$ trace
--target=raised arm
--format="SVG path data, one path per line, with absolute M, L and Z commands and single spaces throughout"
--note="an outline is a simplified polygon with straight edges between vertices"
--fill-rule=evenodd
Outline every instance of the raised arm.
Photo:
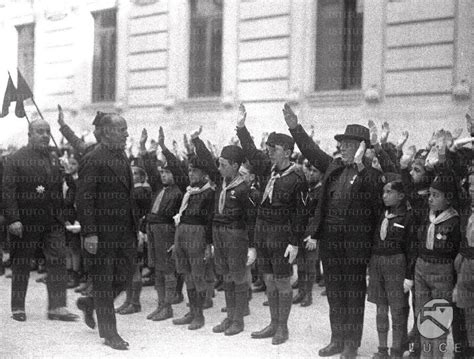
M 283 110 L 284 118 L 297 145 L 303 155 L 310 163 L 312 165 L 322 172 L 326 172 L 327 169 L 332 161 L 332 157 L 320 149 L 319 147 L 311 138 L 300 124 L 298 124 L 298 120 L 296 115 L 288 104 L 285 104 Z

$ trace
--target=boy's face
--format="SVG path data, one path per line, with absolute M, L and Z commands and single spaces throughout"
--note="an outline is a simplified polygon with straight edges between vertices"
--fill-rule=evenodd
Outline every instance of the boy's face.
M 188 171 L 188 175 L 190 183 L 191 186 L 196 185 L 200 183 L 205 182 L 206 177 L 206 173 L 200 169 L 195 167 L 189 166 Z
M 438 190 L 430 187 L 429 190 L 429 198 L 428 200 L 430 209 L 434 211 L 443 211 L 447 209 L 450 205 L 449 201 L 446 197 L 445 193 Z
M 266 145 L 266 149 L 272 164 L 273 165 L 278 165 L 282 163 L 286 160 L 284 159 L 289 159 L 291 152 L 290 150 L 285 150 L 282 145 L 269 146 L 271 145 Z
M 383 200 L 386 207 L 394 207 L 398 205 L 403 198 L 404 196 L 403 194 L 393 189 L 392 188 L 391 183 L 388 183 L 384 186 L 383 191 Z
M 248 168 L 244 165 L 242 165 L 239 170 L 239 174 L 243 177 L 245 182 L 250 185 L 254 180 L 255 179 L 255 175 L 250 172 Z
M 76 159 L 71 158 L 70 160 L 69 158 L 69 164 L 67 169 L 67 173 L 72 174 L 77 174 L 79 165 Z
M 308 182 L 311 183 L 317 183 L 321 180 L 322 174 L 317 168 L 313 166 L 307 167 L 305 165 L 306 169 L 305 174 Z
M 235 163 L 231 164 L 227 159 L 220 157 L 219 160 L 219 165 L 218 169 L 220 173 L 223 178 L 230 178 L 234 176 L 238 169 L 238 165 Z
M 144 181 L 145 180 L 143 175 L 140 170 L 136 168 L 132 168 L 133 180 L 134 184 L 139 183 L 143 183 Z
M 423 178 L 424 175 L 426 171 L 425 171 L 424 167 L 418 164 L 414 164 L 410 173 L 414 183 L 418 183 L 422 182 Z
M 169 170 L 163 169 L 160 168 L 159 171 L 161 180 L 164 185 L 170 185 L 174 183 L 174 179 L 173 175 Z

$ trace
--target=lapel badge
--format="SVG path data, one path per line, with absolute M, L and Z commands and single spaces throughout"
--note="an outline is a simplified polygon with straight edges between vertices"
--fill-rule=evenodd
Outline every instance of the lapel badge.
M 36 192 L 40 194 L 44 193 L 45 189 L 46 188 L 42 185 L 40 185 L 36 187 Z
M 445 240 L 446 238 L 446 236 L 441 234 L 442 233 L 438 233 L 436 236 L 437 239 L 440 240 Z

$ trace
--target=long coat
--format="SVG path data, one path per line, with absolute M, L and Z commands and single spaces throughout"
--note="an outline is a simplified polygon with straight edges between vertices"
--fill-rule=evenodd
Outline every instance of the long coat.
M 344 220 L 345 228 L 344 242 L 340 248 L 358 257 L 365 258 L 370 258 L 372 237 L 377 224 L 377 220 L 382 208 L 381 194 L 383 185 L 381 179 L 381 173 L 374 169 L 366 167 L 355 177 L 350 189 L 350 199 L 347 203 L 346 214 Z M 323 258 L 329 245 L 323 236 L 323 232 L 328 200 L 328 187 L 332 181 L 337 179 L 344 169 L 345 165 L 340 158 L 334 159 L 319 148 L 300 125 L 294 129 L 290 131 L 298 147 L 311 164 L 324 173 L 319 201 L 314 216 L 311 221 L 311 227 L 312 237 L 321 240 L 321 254 Z
M 115 240 L 117 234 L 126 231 L 137 231 L 139 211 L 133 196 L 133 182 L 130 164 L 124 153 L 120 151 L 114 151 L 103 145 L 99 145 L 84 157 L 80 167 L 77 197 L 78 218 L 82 228 L 83 236 L 95 234 L 99 236 L 99 241 Z

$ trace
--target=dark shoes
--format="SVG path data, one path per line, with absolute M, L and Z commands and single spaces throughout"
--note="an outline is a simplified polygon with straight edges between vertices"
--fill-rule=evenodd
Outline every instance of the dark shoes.
M 336 355 L 334 354 L 342 353 L 344 349 L 342 345 L 339 345 L 335 343 L 331 342 L 330 344 L 323 348 L 319 350 L 318 355 L 321 357 L 328 357 Z
M 47 318 L 50 320 L 56 320 L 70 322 L 76 321 L 79 317 L 79 316 L 70 312 L 64 307 L 60 308 L 48 311 Z
M 289 337 L 288 328 L 286 325 L 278 325 L 275 334 L 272 339 L 272 344 L 274 345 L 278 345 L 283 343 L 287 341 Z
M 150 320 L 161 311 L 162 307 L 162 304 L 159 303 L 156 309 L 148 315 L 147 315 L 146 319 Z
M 171 305 L 163 305 L 160 310 L 154 315 L 151 318 L 152 321 L 162 321 L 173 317 L 173 311 Z
M 302 291 L 298 291 L 297 295 L 294 297 L 292 303 L 294 304 L 298 304 L 302 302 L 305 297 L 305 293 Z
M 391 357 L 388 352 L 388 348 L 380 348 L 380 346 L 378 352 L 374 353 L 374 354 L 372 357 L 372 359 L 390 359 Z
M 82 297 L 77 300 L 76 304 L 78 308 L 78 309 L 82 311 L 84 316 L 84 320 L 87 326 L 93 329 L 95 328 L 96 324 L 93 314 L 94 309 L 93 300 L 92 298 L 88 297 Z
M 177 293 L 175 296 L 175 297 L 172 302 L 173 305 L 178 304 L 179 304 L 184 301 L 184 297 L 182 293 Z
M 187 313 L 181 318 L 173 319 L 172 323 L 176 325 L 185 325 L 190 324 L 193 320 L 194 316 L 192 312 L 191 311 Z
M 232 321 L 231 325 L 225 330 L 224 334 L 227 336 L 232 336 L 241 333 L 244 329 L 244 327 L 243 322 Z
M 215 333 L 223 333 L 231 326 L 232 322 L 229 318 L 225 318 L 221 323 L 213 327 L 212 330 Z
M 306 307 L 311 305 L 312 303 L 312 295 L 310 294 L 306 294 L 301 302 L 300 306 L 302 307 Z
M 12 314 L 11 318 L 17 321 L 22 322 L 26 321 L 26 313 L 22 311 L 18 311 L 13 313 Z
M 251 334 L 251 338 L 258 339 L 263 339 L 273 337 L 277 331 L 277 325 L 272 323 L 271 322 L 268 326 L 261 330 L 256 332 L 252 332 Z
M 117 335 L 110 338 L 105 338 L 104 343 L 106 345 L 116 350 L 128 350 L 129 344 L 129 343 L 122 339 L 120 336 Z
M 205 323 L 205 319 L 203 315 L 201 314 L 197 314 L 195 315 L 194 315 L 193 319 L 189 325 L 188 328 L 190 330 L 195 330 L 199 329 L 203 327 Z
M 117 312 L 118 314 L 125 315 L 132 314 L 136 313 L 141 312 L 141 305 L 133 304 L 129 304 Z
M 340 356 L 340 359 L 356 359 L 357 357 L 357 348 L 350 345 L 346 345 L 345 344 L 344 349 Z

